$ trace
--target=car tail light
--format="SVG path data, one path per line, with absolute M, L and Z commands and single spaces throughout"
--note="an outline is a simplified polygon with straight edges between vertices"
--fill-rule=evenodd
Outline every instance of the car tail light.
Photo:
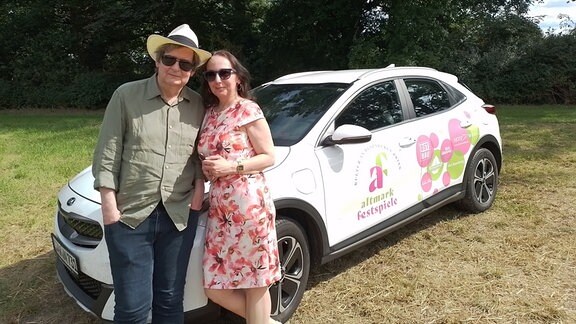
M 481 107 L 484 108 L 486 111 L 487 112 L 491 114 L 496 114 L 496 107 L 493 105 L 487 104 L 485 104 Z

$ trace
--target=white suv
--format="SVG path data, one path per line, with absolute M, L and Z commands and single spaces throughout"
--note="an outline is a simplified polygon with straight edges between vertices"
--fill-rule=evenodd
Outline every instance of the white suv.
M 389 66 L 381 69 L 307 72 L 287 75 L 254 89 L 254 93 L 269 122 L 276 147 L 276 164 L 265 172 L 277 209 L 277 230 L 283 273 L 282 279 L 270 287 L 273 303 L 272 316 L 284 322 L 294 313 L 300 302 L 307 284 L 310 268 L 329 261 L 364 245 L 449 203 L 456 203 L 473 214 L 490 208 L 495 198 L 502 161 L 501 139 L 494 107 L 486 104 L 453 76 L 430 68 Z M 113 319 L 114 293 L 101 217 L 99 195 L 92 187 L 93 179 L 88 167 L 59 192 L 53 237 L 54 248 L 57 253 L 57 273 L 66 291 L 85 309 L 106 320 Z M 185 311 L 188 319 L 217 317 L 221 310 L 203 294 L 201 261 L 206 217 L 203 213 L 192 253 L 185 292 Z

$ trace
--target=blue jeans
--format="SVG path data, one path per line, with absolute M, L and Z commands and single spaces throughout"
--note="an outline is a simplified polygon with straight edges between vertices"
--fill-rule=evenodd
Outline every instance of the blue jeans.
M 187 228 L 182 231 L 178 231 L 166 211 L 161 202 L 143 223 L 134 229 L 120 222 L 105 226 L 105 237 L 108 248 L 114 286 L 115 300 L 115 308 L 114 323 L 146 323 L 151 308 L 152 310 L 152 323 L 183 323 L 184 319 L 183 308 L 183 298 L 186 273 L 197 227 L 199 212 L 191 210 Z

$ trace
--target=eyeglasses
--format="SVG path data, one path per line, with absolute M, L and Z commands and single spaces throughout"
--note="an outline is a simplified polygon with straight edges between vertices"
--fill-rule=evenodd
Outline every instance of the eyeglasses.
M 163 55 L 161 58 L 161 62 L 166 66 L 173 66 L 177 61 L 179 65 L 179 66 L 182 71 L 188 72 L 194 69 L 195 65 L 191 62 L 185 60 L 181 60 L 175 57 L 168 55 Z
M 208 82 L 212 82 L 216 79 L 216 75 L 218 75 L 221 80 L 226 80 L 230 78 L 232 74 L 237 72 L 233 69 L 229 68 L 224 68 L 226 69 L 221 69 L 217 71 L 205 71 L 204 73 L 204 77 Z

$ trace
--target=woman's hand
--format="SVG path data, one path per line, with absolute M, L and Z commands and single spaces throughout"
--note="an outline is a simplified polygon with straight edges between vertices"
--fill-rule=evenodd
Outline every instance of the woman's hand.
M 225 159 L 219 155 L 213 155 L 205 158 L 202 162 L 202 169 L 207 178 L 212 181 L 220 177 L 225 176 L 231 174 L 235 172 L 235 163 Z
M 205 175 L 207 175 L 208 179 L 212 179 L 212 178 L 216 179 L 236 172 L 236 163 L 227 160 L 219 155 L 211 155 L 206 157 L 206 158 L 202 163 L 202 169 Z

